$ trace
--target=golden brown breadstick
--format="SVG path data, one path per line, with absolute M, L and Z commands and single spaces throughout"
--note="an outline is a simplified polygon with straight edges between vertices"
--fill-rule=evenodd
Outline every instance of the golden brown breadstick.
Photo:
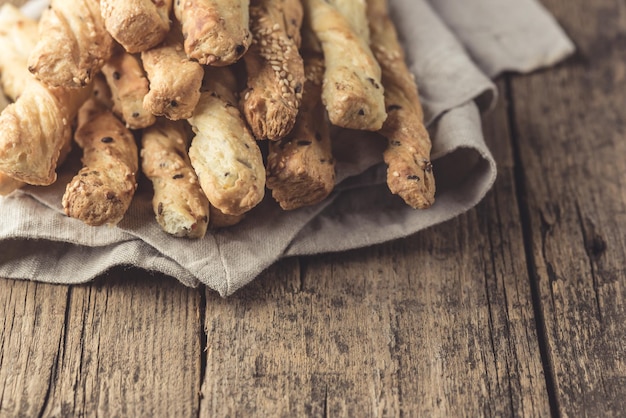
M 155 116 L 151 113 L 143 108 L 143 102 L 144 98 L 148 92 L 149 84 L 141 64 L 136 57 L 120 49 L 118 49 L 103 67 L 102 71 L 110 87 L 114 104 L 113 108 L 113 112 L 125 122 L 127 127 L 134 129 L 140 129 L 152 125 L 155 121 Z
M 293 128 L 302 97 L 302 90 L 305 78 L 302 58 L 298 52 L 300 38 L 299 33 L 303 15 L 302 7 L 299 0 L 253 0 L 250 7 L 250 25 L 253 36 L 253 42 L 248 52 L 244 55 L 247 71 L 247 89 L 242 93 L 241 107 L 251 129 L 257 139 L 280 140 Z
M 183 49 L 183 41 L 181 36 L 174 27 L 163 45 L 146 51 L 141 54 L 143 65 L 149 80 L 149 91 L 143 101 L 143 108 L 155 115 L 164 116 L 172 120 L 187 119 L 192 115 L 200 96 L 200 89 L 205 71 L 198 62 L 189 59 Z
M 342 14 L 338 8 L 324 0 L 303 0 L 307 22 L 320 40 L 323 48 L 326 68 L 324 78 L 322 97 L 331 121 L 335 125 L 348 128 L 376 131 L 381 128 L 386 116 L 380 68 L 369 47 L 368 40 L 358 34 L 363 33 L 363 29 L 351 27 L 353 23 L 367 21 L 354 17 L 348 18 Z M 356 13 L 360 8 L 351 9 Z
M 414 79 L 406 65 L 402 48 L 398 40 L 395 27 L 388 15 L 386 0 L 368 0 L 368 15 L 370 23 L 372 49 L 382 68 L 382 82 L 385 89 L 385 102 L 389 115 L 379 133 L 388 138 L 388 147 L 384 153 L 384 159 L 388 166 L 387 182 L 392 193 L 397 194 L 408 204 L 415 208 L 426 208 L 434 204 L 435 181 L 430 160 L 431 140 L 423 122 L 423 113 Z
M 0 116 L 0 170 L 17 180 L 36 185 L 49 185 L 56 180 L 55 170 L 62 150 L 71 141 L 71 124 L 79 108 L 91 93 L 91 86 L 75 89 L 51 88 L 32 78 L 16 102 L 5 108 Z
M 0 172 L 0 196 L 5 196 L 24 185 L 24 183 L 14 179 L 2 172 Z M 0 90 L 0 110 L 4 109 L 8 104 L 7 100 Z
M 187 151 L 190 137 L 186 127 L 186 122 L 180 121 L 175 122 L 160 117 L 155 124 L 143 131 L 141 156 L 143 173 L 152 181 L 154 190 L 153 208 L 157 221 L 164 231 L 175 236 L 194 238 L 201 238 L 206 234 L 209 218 L 209 203 L 200 186 L 196 175 L 190 163 Z
M 85 86 L 100 69 L 106 60 L 110 57 L 113 41 L 110 35 L 106 30 L 101 14 L 99 0 L 52 0 L 50 6 L 42 15 L 39 26 L 39 41 L 29 59 L 29 70 L 40 80 L 48 85 L 74 88 Z
M 209 226 L 211 229 L 215 229 L 227 227 L 232 226 L 237 224 L 243 220 L 246 214 L 238 215 L 229 215 L 222 212 L 218 209 L 211 205 L 210 205 L 210 219 Z
M 322 55 L 309 50 L 303 50 L 306 78 L 301 108 L 294 127 L 290 134 L 280 142 L 270 142 L 267 169 L 267 187 L 272 190 L 272 195 L 284 210 L 289 210 L 318 203 L 327 197 L 333 189 L 335 180 L 334 161 L 331 149 L 331 142 L 323 105 L 321 101 L 321 87 L 324 69 Z
M 67 215 L 80 220 L 89 225 L 96 226 L 106 224 L 115 225 L 122 219 L 130 204 L 136 188 L 136 175 L 138 168 L 138 152 L 133 134 L 109 110 L 103 107 L 94 99 L 90 99 L 81 107 L 78 118 L 78 125 L 74 139 L 83 150 L 83 167 L 67 186 L 62 201 L 64 210 Z
M 177 19 L 182 24 L 182 31 L 185 39 L 184 46 L 186 52 L 189 57 L 205 65 L 224 66 L 234 63 L 247 51 L 251 41 L 251 35 L 249 29 L 249 0 L 185 0 L 174 2 L 174 12 Z
M 169 17 L 172 5 L 172 0 L 100 0 L 102 15 L 106 28 L 115 40 L 124 47 L 127 52 L 136 53 L 144 51 L 157 45 L 163 41 L 170 29 L 170 22 Z
M 189 120 L 196 135 L 193 139 L 189 152 L 190 159 L 199 179 L 202 188 L 211 204 L 224 213 L 230 215 L 241 215 L 257 205 L 263 199 L 265 188 L 265 171 L 260 151 L 237 107 L 235 98 L 236 82 L 234 76 L 229 68 L 208 68 L 200 100 L 193 115 Z
M 32 77 L 28 69 L 28 58 L 32 50 L 34 49 L 38 39 L 38 23 L 22 14 L 20 10 L 11 4 L 7 3 L 0 8 L 0 52 L 0 84 L 4 93 L 14 102 L 24 89 L 26 85 Z

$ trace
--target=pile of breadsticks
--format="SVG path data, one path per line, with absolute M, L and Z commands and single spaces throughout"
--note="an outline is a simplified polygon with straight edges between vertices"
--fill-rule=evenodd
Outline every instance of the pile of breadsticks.
M 163 230 L 176 236 L 203 237 L 209 226 L 220 227 L 235 224 L 264 198 L 266 186 L 283 209 L 288 210 L 318 203 L 330 194 L 336 181 L 330 126 L 378 132 L 389 141 L 384 154 L 389 189 L 415 208 L 427 208 L 433 203 L 435 186 L 430 159 L 431 146 L 413 77 L 409 72 L 384 0 L 53 0 L 39 21 L 30 20 L 9 4 L 0 8 L 0 84 L 10 103 L 0 114 L 0 194 L 5 195 L 25 184 L 48 185 L 56 181 L 56 170 L 76 143 L 82 150 L 82 167 L 67 185 L 61 202 L 67 215 L 91 225 L 116 224 L 124 217 L 136 190 L 139 170 L 153 183 L 153 210 Z

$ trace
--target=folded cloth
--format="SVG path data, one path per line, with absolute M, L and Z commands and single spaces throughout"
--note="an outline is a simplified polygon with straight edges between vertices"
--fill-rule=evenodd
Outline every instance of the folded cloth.
M 26 187 L 0 200 L 0 277 L 60 283 L 77 283 L 89 281 L 115 265 L 130 265 L 167 274 L 190 286 L 203 283 L 226 297 L 250 282 L 269 266 L 283 257 L 354 249 L 407 236 L 427 227 L 450 219 L 470 209 L 482 199 L 496 180 L 496 164 L 483 140 L 480 112 L 493 106 L 497 93 L 491 78 L 506 70 L 525 72 L 553 64 L 574 51 L 573 45 L 546 10 L 533 0 L 390 0 L 390 10 L 405 48 L 407 61 L 416 78 L 432 138 L 434 171 L 437 184 L 436 203 L 428 210 L 413 210 L 387 190 L 381 154 L 385 142 L 373 134 L 344 130 L 335 132 L 335 150 L 338 184 L 335 192 L 321 204 L 288 212 L 282 211 L 269 195 L 238 225 L 209 233 L 201 240 L 174 238 L 161 231 L 152 214 L 150 185 L 141 185 L 125 219 L 117 227 L 89 227 L 62 214 L 61 196 L 76 167 L 61 167 L 57 183 L 47 187 Z

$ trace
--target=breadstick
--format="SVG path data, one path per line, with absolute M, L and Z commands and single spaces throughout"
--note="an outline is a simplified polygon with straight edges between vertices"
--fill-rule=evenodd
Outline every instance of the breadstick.
M 209 226 L 211 229 L 215 229 L 227 227 L 232 226 L 237 224 L 243 220 L 246 214 L 238 215 L 229 215 L 222 212 L 218 209 L 211 205 L 210 206 L 210 218 Z
M 322 99 L 328 112 L 330 121 L 335 125 L 347 128 L 376 131 L 380 129 L 386 117 L 383 90 L 381 83 L 381 70 L 369 47 L 368 40 L 358 36 L 364 32 L 362 28 L 352 28 L 354 22 L 367 22 L 364 18 L 353 17 L 349 19 L 341 13 L 339 9 L 325 0 L 303 0 L 305 11 L 305 17 L 322 44 L 325 60 L 325 70 L 322 94 Z M 361 9 L 353 8 L 355 13 Z
M 155 115 L 164 116 L 172 120 L 187 119 L 192 115 L 200 96 L 200 89 L 205 71 L 198 62 L 188 59 L 183 49 L 182 35 L 173 27 L 164 44 L 158 47 L 142 52 L 141 57 L 149 82 L 149 91 L 143 101 L 143 108 Z
M 5 196 L 9 194 L 15 190 L 23 186 L 24 183 L 14 179 L 2 172 L 0 172 L 0 196 Z M 2 92 L 0 92 L 0 110 L 4 109 L 8 104 L 7 100 Z
M 110 87 L 114 104 L 113 108 L 113 112 L 125 122 L 127 127 L 131 129 L 140 129 L 152 125 L 155 121 L 155 116 L 151 113 L 143 108 L 143 102 L 144 98 L 148 92 L 149 84 L 141 64 L 136 57 L 120 49 L 119 49 L 103 67 L 102 71 Z
M 224 66 L 234 63 L 247 51 L 251 41 L 251 35 L 249 29 L 249 0 L 184 0 L 174 2 L 174 12 L 177 19 L 182 24 L 182 31 L 185 39 L 184 46 L 185 51 L 189 57 L 205 65 Z
M 63 208 L 67 215 L 80 220 L 89 225 L 96 226 L 106 224 L 115 225 L 122 219 L 130 204 L 136 188 L 136 175 L 138 168 L 138 150 L 133 135 L 109 110 L 103 107 L 94 99 L 90 99 L 81 107 L 78 118 L 78 125 L 74 139 L 83 150 L 83 167 L 67 186 L 62 199 Z
M 187 148 L 189 144 L 189 137 L 184 121 L 173 122 L 160 117 L 155 124 L 143 131 L 141 156 L 143 173 L 152 181 L 154 190 L 153 209 L 158 223 L 165 232 L 179 237 L 200 238 L 206 234 L 209 218 L 209 203 L 200 186 L 196 175 L 191 165 L 187 152 Z
M 270 142 L 267 169 L 267 187 L 272 190 L 273 197 L 285 211 L 318 203 L 327 197 L 333 189 L 335 180 L 334 161 L 331 150 L 331 142 L 323 105 L 321 101 L 321 87 L 324 69 L 322 56 L 310 50 L 303 51 L 306 79 L 301 107 L 294 128 L 288 136 L 279 142 Z
M 36 185 L 49 185 L 56 180 L 55 170 L 62 150 L 71 141 L 71 124 L 78 109 L 91 93 L 91 86 L 75 89 L 50 88 L 32 78 L 16 101 L 3 110 L 0 116 L 0 170 L 12 177 L 23 182 Z
M 11 4 L 7 3 L 0 8 L 0 52 L 0 84 L 4 93 L 14 102 L 24 89 L 32 76 L 28 70 L 28 58 L 30 53 L 34 49 L 38 39 L 38 23 L 22 14 L 20 10 Z
M 302 90 L 305 79 L 302 58 L 298 51 L 300 39 L 299 32 L 303 15 L 302 7 L 299 0 L 253 0 L 250 7 L 251 21 L 250 25 L 253 36 L 253 42 L 248 52 L 244 56 L 247 72 L 247 88 L 244 92 L 241 107 L 251 129 L 257 139 L 279 140 L 290 132 L 294 125 L 302 97 Z
M 106 29 L 118 43 L 122 45 L 128 53 L 138 53 L 154 47 L 163 41 L 170 29 L 169 15 L 172 7 L 172 0 L 162 0 L 158 1 L 146 0 L 100 0 L 100 6 Z
M 192 140 L 189 155 L 202 187 L 210 203 L 225 214 L 232 215 L 241 215 L 257 205 L 263 199 L 265 188 L 265 171 L 260 151 L 237 107 L 234 92 L 236 88 L 236 82 L 230 68 L 208 68 L 200 100 L 193 115 L 189 120 L 196 135 Z
M 110 35 L 106 30 L 101 14 L 99 0 L 52 0 L 50 7 L 44 11 L 39 24 L 39 41 L 29 58 L 29 70 L 40 80 L 48 85 L 74 88 L 85 86 L 100 69 L 106 60 L 110 57 L 113 41 Z
M 384 154 L 384 159 L 388 166 L 387 181 L 390 190 L 401 197 L 410 206 L 416 208 L 426 208 L 434 204 L 435 181 L 430 160 L 431 140 L 423 122 L 423 113 L 414 78 L 406 66 L 403 51 L 397 37 L 395 27 L 388 15 L 386 0 L 368 0 L 368 15 L 370 24 L 372 48 L 382 68 L 382 81 L 385 91 L 385 103 L 389 116 L 379 132 L 388 139 L 388 146 Z

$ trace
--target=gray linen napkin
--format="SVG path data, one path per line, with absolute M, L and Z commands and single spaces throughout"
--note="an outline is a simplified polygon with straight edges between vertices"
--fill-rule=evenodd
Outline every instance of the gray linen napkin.
M 78 168 L 69 164 L 61 168 L 58 181 L 50 187 L 28 187 L 0 200 L 0 277 L 63 283 L 87 282 L 115 265 L 130 265 L 171 275 L 190 287 L 203 283 L 226 297 L 246 284 L 281 257 L 338 251 L 366 246 L 403 237 L 463 213 L 478 203 L 492 186 L 496 176 L 495 163 L 483 140 L 480 113 L 493 105 L 497 92 L 490 78 L 505 70 L 526 71 L 553 64 L 572 52 L 575 48 L 546 10 L 533 0 L 391 0 L 390 9 L 405 47 L 407 60 L 416 77 L 433 141 L 434 170 L 437 183 L 436 204 L 428 210 L 414 211 L 387 190 L 381 154 L 385 142 L 373 134 L 344 130 L 335 132 L 338 186 L 325 203 L 285 213 L 272 200 L 270 195 L 237 226 L 208 233 L 204 239 L 195 241 L 171 237 L 162 232 L 152 216 L 150 186 L 142 183 L 126 218 L 116 227 L 90 227 L 63 215 L 60 202 L 65 186 Z

